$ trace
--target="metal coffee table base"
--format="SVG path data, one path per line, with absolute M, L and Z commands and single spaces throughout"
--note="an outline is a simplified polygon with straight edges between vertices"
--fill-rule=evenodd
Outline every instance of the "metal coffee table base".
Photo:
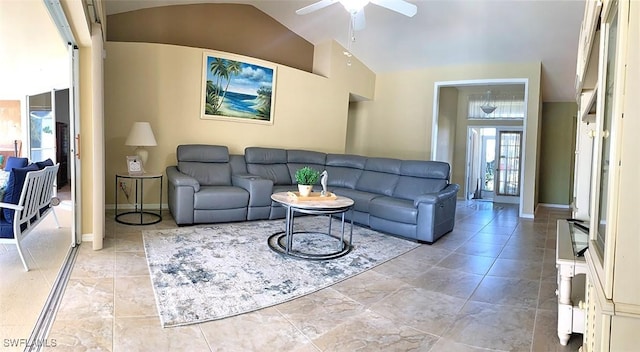
M 329 223 L 327 233 L 312 231 L 293 231 L 293 213 L 294 209 L 289 208 L 287 212 L 286 223 L 286 227 L 285 231 L 278 232 L 270 236 L 268 240 L 268 244 L 271 249 L 279 253 L 288 255 L 294 257 L 309 260 L 327 260 L 341 257 L 349 253 L 352 249 L 353 219 L 351 223 L 348 242 L 345 238 L 345 215 L 343 210 L 341 217 L 341 237 L 339 238 L 331 235 L 332 219 L 331 215 L 328 215 Z M 303 252 L 293 248 L 293 235 L 301 235 L 304 234 L 320 234 L 331 238 L 335 240 L 338 250 L 330 253 L 315 253 Z M 309 213 L 307 210 L 303 212 Z

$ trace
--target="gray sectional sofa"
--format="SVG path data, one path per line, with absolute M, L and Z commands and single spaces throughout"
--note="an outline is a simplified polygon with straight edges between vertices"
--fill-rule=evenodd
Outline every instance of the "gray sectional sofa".
M 452 230 L 454 225 L 458 185 L 449 183 L 450 167 L 447 163 L 432 161 L 404 160 L 341 154 L 330 154 L 312 151 L 254 147 L 246 147 L 244 155 L 230 155 L 226 146 L 202 145 L 180 145 L 177 149 L 177 165 L 167 167 L 169 209 L 178 225 L 285 218 L 285 209 L 273 202 L 270 197 L 275 192 L 296 190 L 294 173 L 301 167 L 307 166 L 328 172 L 328 190 L 336 194 L 354 199 L 354 210 L 346 214 L 348 219 L 376 230 L 425 243 L 431 243 Z

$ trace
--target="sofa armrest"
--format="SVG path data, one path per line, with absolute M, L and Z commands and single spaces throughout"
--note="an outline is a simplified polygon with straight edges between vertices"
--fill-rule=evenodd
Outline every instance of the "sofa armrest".
M 414 201 L 414 206 L 418 207 L 420 203 L 437 204 L 443 200 L 448 199 L 452 197 L 456 198 L 459 189 L 459 185 L 455 184 L 448 184 L 444 189 L 437 193 L 424 194 L 417 197 Z
M 168 166 L 166 170 L 168 182 L 174 186 L 174 187 L 187 186 L 193 187 L 194 192 L 198 192 L 200 189 L 200 185 L 198 181 L 194 178 L 179 171 L 176 166 Z
M 273 181 L 251 174 L 236 174 L 232 176 L 232 185 L 245 189 L 249 194 L 249 207 L 264 206 L 271 206 L 271 195 L 273 191 Z
M 194 223 L 194 196 L 195 192 L 199 191 L 200 187 L 199 183 L 193 178 L 179 171 L 176 166 L 168 166 L 166 170 L 168 182 L 168 189 L 167 193 L 168 199 L 168 207 L 177 225 L 190 225 Z

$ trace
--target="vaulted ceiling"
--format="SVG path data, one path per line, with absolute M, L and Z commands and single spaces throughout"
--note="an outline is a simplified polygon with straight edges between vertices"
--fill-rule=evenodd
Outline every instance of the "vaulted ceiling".
M 579 30 L 584 9 L 584 0 L 579 0 L 408 0 L 419 7 L 415 17 L 409 18 L 372 4 L 365 6 L 366 28 L 358 32 L 351 51 L 376 73 L 418 69 L 429 66 L 524 62 L 540 61 L 542 65 L 542 83 L 543 101 L 575 101 L 575 76 Z M 349 15 L 339 3 L 303 16 L 296 15 L 295 10 L 315 2 L 309 0 L 107 0 L 106 7 L 109 14 L 148 7 L 190 3 L 219 2 L 251 4 L 275 19 L 313 44 L 334 39 L 347 48 L 348 38 Z
M 554 0 L 545 1 L 535 0 L 408 0 L 419 7 L 415 17 L 409 18 L 372 4 L 365 8 L 366 26 L 363 30 L 356 32 L 352 52 L 376 73 L 418 69 L 431 66 L 524 62 L 540 61 L 542 65 L 542 82 L 543 101 L 575 101 L 575 69 L 580 25 L 584 9 L 584 1 Z M 106 0 L 107 13 L 111 14 L 149 7 L 193 3 L 239 3 L 253 5 L 313 44 L 333 39 L 348 48 L 349 15 L 340 4 L 335 4 L 313 13 L 301 16 L 295 14 L 296 9 L 311 4 L 313 0 Z M 15 49 L 15 45 L 2 34 L 0 41 Z M 17 29 L 5 27 L 16 36 Z

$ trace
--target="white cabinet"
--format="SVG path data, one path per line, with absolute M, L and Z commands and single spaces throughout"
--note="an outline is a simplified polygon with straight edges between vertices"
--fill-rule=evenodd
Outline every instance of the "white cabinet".
M 586 263 L 581 251 L 588 245 L 588 234 L 576 228 L 574 224 L 566 220 L 557 220 L 556 252 L 557 283 L 558 309 L 558 323 L 557 328 L 560 345 L 566 345 L 572 333 L 584 333 L 585 323 L 585 310 L 580 303 L 585 301 L 585 275 L 587 271 Z
M 593 1 L 588 0 L 581 33 L 580 52 L 578 56 L 578 75 L 577 94 L 578 104 L 587 99 L 583 95 L 590 76 L 588 68 L 592 59 L 585 60 L 584 53 L 594 51 L 588 45 L 592 40 L 598 47 L 598 68 L 597 72 L 593 150 L 591 157 L 592 170 L 589 174 L 578 168 L 576 182 L 588 180 L 591 187 L 588 215 L 590 221 L 589 248 L 585 256 L 587 266 L 585 303 L 581 306 L 585 309 L 585 326 L 583 351 L 619 351 L 638 350 L 637 333 L 640 329 L 640 215 L 637 210 L 637 204 L 640 197 L 640 137 L 640 44 L 640 0 L 603 0 L 599 21 L 599 44 L 595 43 L 597 35 L 595 30 L 591 40 L 584 39 L 582 35 L 589 35 L 584 23 L 591 23 Z M 580 116 L 589 116 L 582 111 Z

